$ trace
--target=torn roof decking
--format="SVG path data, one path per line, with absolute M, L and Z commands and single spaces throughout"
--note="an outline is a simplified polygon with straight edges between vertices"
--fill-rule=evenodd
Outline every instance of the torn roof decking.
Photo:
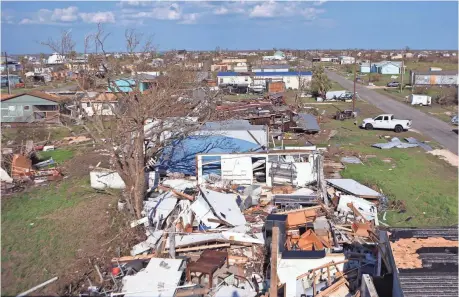
M 231 193 L 231 194 L 222 193 L 203 188 L 201 188 L 201 192 L 202 196 L 210 206 L 216 215 L 222 220 L 228 223 L 232 226 L 246 225 L 246 221 L 244 216 L 240 210 L 236 202 L 236 195 Z
M 350 179 L 326 179 L 326 182 L 330 185 L 342 191 L 359 197 L 366 198 L 377 198 L 381 197 L 381 194 L 375 191 L 368 187 L 361 184 L 354 180 Z
M 167 296 L 174 296 L 178 285 L 179 285 L 184 270 L 182 269 L 183 259 L 152 258 L 145 269 L 134 275 L 128 275 L 123 278 L 123 285 L 122 292 L 126 292 L 125 296 L 133 297 L 134 296 L 148 296 L 152 297 Z
M 429 228 L 425 229 L 405 228 L 399 228 L 391 229 L 391 233 L 389 239 L 392 253 L 397 270 L 398 278 L 404 297 L 415 297 L 442 296 L 446 297 L 458 296 L 458 231 L 455 226 L 454 228 Z

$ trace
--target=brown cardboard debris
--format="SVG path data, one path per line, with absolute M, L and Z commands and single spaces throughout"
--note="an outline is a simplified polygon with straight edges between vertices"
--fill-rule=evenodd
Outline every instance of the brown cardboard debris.
M 14 156 L 13 154 L 12 167 L 12 177 L 15 178 L 19 178 L 32 175 L 32 161 L 28 158 L 22 155 L 16 154 Z
M 423 247 L 458 247 L 458 242 L 449 240 L 439 237 L 432 237 L 430 238 L 404 238 L 390 243 L 395 262 L 397 268 L 402 269 L 409 269 L 422 268 L 422 261 L 416 251 Z
M 69 144 L 74 144 L 84 142 L 90 141 L 92 139 L 85 136 L 77 136 L 75 137 L 66 137 L 62 138 L 66 141 L 68 141 Z

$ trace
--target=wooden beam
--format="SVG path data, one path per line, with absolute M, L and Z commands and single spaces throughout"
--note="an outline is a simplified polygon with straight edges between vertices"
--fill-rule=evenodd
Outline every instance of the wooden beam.
M 186 252 L 191 251 L 204 250 L 217 248 L 228 247 L 230 246 L 230 243 L 221 243 L 223 244 L 206 245 L 202 246 L 198 246 L 186 248 L 181 248 L 174 250 L 177 252 Z
M 277 263 L 279 242 L 279 228 L 275 226 L 272 230 L 271 254 L 271 260 L 270 281 L 269 296 L 272 297 L 277 297 L 278 291 Z
M 189 199 L 187 200 L 194 201 L 194 197 L 190 195 L 183 193 L 167 187 L 160 185 L 159 187 L 158 185 L 158 189 L 165 191 L 171 191 L 172 193 L 180 198 Z
M 308 275 L 315 272 L 315 271 L 332 266 L 335 266 L 338 271 L 340 270 L 336 267 L 336 265 L 341 264 L 343 264 L 349 261 L 350 260 L 342 260 L 344 261 L 335 262 L 333 261 L 323 265 L 315 268 L 306 273 L 302 274 L 296 278 L 298 279 L 296 280 L 303 278 Z
M 149 254 L 145 255 L 129 256 L 127 256 L 116 258 L 112 258 L 111 261 L 112 263 L 121 262 L 126 262 L 136 260 L 145 260 L 153 258 L 157 255 L 154 254 Z
M 316 205 L 318 206 L 307 207 L 294 210 L 287 211 L 281 212 L 277 212 L 274 214 L 288 214 L 297 212 L 301 211 L 310 210 L 320 209 L 323 207 L 320 205 Z
M 337 289 L 343 285 L 346 285 L 347 282 L 344 277 L 343 277 L 333 284 L 327 288 L 323 291 L 316 295 L 315 297 L 322 297 L 329 296 L 333 296 L 332 293 L 337 290 Z

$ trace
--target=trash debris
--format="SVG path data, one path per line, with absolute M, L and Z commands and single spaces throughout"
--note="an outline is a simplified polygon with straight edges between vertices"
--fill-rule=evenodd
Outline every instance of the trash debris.
M 120 175 L 115 171 L 108 169 L 98 167 L 93 169 L 90 173 L 90 183 L 92 188 L 100 190 L 103 190 L 107 188 L 120 189 L 125 189 L 125 184 Z
M 342 157 L 340 161 L 343 163 L 354 164 L 363 164 L 361 160 L 358 158 L 354 156 L 349 156 L 351 157 Z
M 399 138 L 395 137 L 393 137 L 390 142 L 385 143 L 381 143 L 373 144 L 372 147 L 374 147 L 382 149 L 390 149 L 395 147 L 398 148 L 408 148 L 417 147 L 418 145 L 418 143 L 403 143 Z
M 418 141 L 417 139 L 412 137 L 409 137 L 404 139 L 409 143 L 413 144 L 417 144 L 418 146 L 422 148 L 426 151 L 431 151 L 433 150 L 431 146 L 423 142 Z

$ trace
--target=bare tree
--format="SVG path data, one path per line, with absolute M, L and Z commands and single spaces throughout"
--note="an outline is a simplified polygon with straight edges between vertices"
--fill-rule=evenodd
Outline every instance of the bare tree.
M 102 111 L 93 104 L 90 111 L 77 100 L 71 118 L 81 120 L 83 126 L 99 145 L 110 151 L 115 170 L 120 174 L 126 185 L 126 199 L 130 209 L 136 216 L 140 218 L 146 189 L 145 176 L 146 167 L 157 166 L 169 148 L 195 131 L 211 116 L 218 93 L 203 88 L 197 89 L 198 83 L 194 72 L 187 71 L 175 66 L 168 67 L 164 76 L 160 76 L 153 82 L 154 86 L 146 91 L 142 89 L 143 80 L 141 75 L 137 71 L 137 66 L 148 61 L 142 59 L 147 55 L 133 55 L 140 49 L 143 54 L 153 51 L 151 40 L 143 38 L 133 30 L 127 30 L 125 35 L 127 51 L 132 54 L 133 66 L 132 77 L 124 80 L 123 86 L 117 83 L 121 80 L 115 80 L 115 71 L 107 57 L 105 46 L 105 41 L 109 35 L 99 25 L 96 33 L 91 36 L 91 42 L 85 42 L 86 51 L 96 48 L 99 54 L 100 62 L 108 81 L 108 92 L 104 95 L 116 97 L 117 104 L 109 104 L 101 109 L 110 109 L 111 116 L 104 116 Z M 90 79 L 95 77 L 97 71 L 88 67 L 84 74 Z
M 48 47 L 58 54 L 60 59 L 65 63 L 65 59 L 69 57 L 70 53 L 74 52 L 75 46 L 75 42 L 74 42 L 71 34 L 71 30 L 65 30 L 61 31 L 61 37 L 55 40 L 51 37 L 47 40 L 49 41 L 42 42 L 42 45 L 44 45 Z M 67 81 L 67 77 L 65 74 L 64 78 L 65 82 Z

